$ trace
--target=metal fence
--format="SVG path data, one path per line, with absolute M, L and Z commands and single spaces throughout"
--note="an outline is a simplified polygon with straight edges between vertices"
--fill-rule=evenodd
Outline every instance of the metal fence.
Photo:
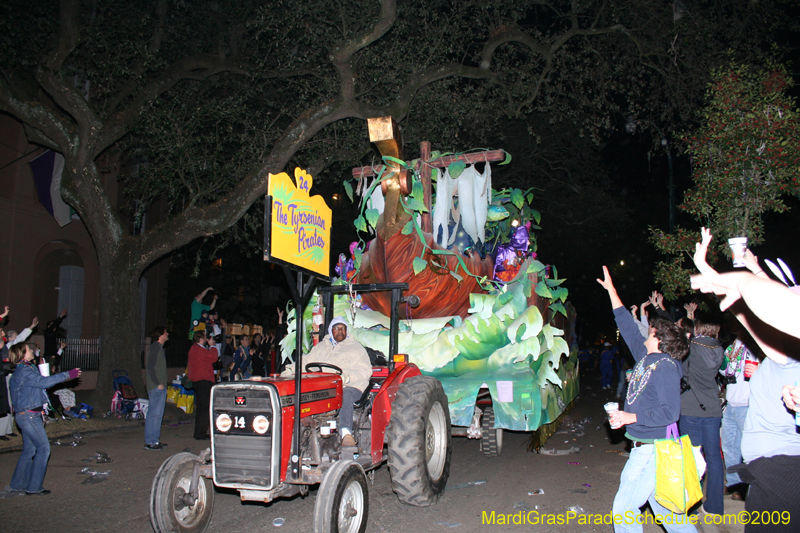
M 67 345 L 62 354 L 61 368 L 65 369 L 78 368 L 85 370 L 97 370 L 99 366 L 100 352 L 100 339 L 59 339 L 60 342 L 65 342 Z
M 98 370 L 101 351 L 101 339 L 58 339 L 67 344 L 62 355 L 61 369 L 79 368 L 89 371 Z M 168 367 L 180 367 L 186 365 L 188 352 L 192 342 L 186 339 L 172 339 L 165 345 L 165 353 Z M 142 344 L 140 350 L 141 368 L 145 368 L 147 352 L 149 348 L 149 342 Z M 124 369 L 130 372 L 133 369 Z

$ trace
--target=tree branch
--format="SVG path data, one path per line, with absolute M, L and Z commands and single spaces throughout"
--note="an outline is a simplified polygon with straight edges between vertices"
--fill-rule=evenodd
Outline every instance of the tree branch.
M 237 72 L 241 74 L 247 73 L 243 66 L 239 64 L 236 58 L 221 58 L 217 55 L 201 54 L 178 60 L 169 67 L 159 76 L 151 81 L 120 111 L 109 118 L 99 133 L 94 137 L 91 148 L 93 154 L 98 155 L 112 144 L 125 135 L 138 120 L 139 114 L 146 105 L 181 81 L 187 79 L 202 80 L 224 71 Z
M 354 100 L 356 77 L 351 62 L 351 58 L 355 53 L 371 44 L 384 35 L 392 26 L 396 19 L 396 0 L 380 0 L 381 8 L 378 18 L 371 30 L 364 31 L 335 48 L 331 55 L 331 60 L 339 73 L 340 83 L 340 95 L 346 101 Z
M 41 135 L 36 135 L 37 140 L 41 140 L 43 145 L 55 148 L 63 152 L 69 144 L 74 134 L 74 126 L 64 117 L 58 116 L 58 112 L 40 103 L 27 98 L 19 98 L 12 93 L 10 85 L 5 77 L 0 76 L 0 110 L 10 113 L 35 130 L 41 131 Z
M 329 101 L 310 109 L 295 119 L 276 142 L 260 169 L 254 171 L 244 176 L 234 189 L 223 198 L 210 205 L 183 211 L 174 217 L 157 225 L 144 235 L 136 248 L 140 262 L 148 264 L 176 248 L 190 242 L 197 237 L 214 235 L 232 226 L 267 189 L 269 173 L 279 173 L 293 156 L 304 144 L 324 127 L 334 122 L 354 115 L 354 109 L 340 98 L 335 101 Z
M 53 71 L 57 71 L 61 69 L 64 61 L 75 48 L 80 40 L 79 13 L 79 0 L 61 0 L 59 8 L 59 31 L 56 42 L 52 51 L 45 57 L 43 62 L 47 68 Z
M 145 58 L 141 58 L 135 66 L 131 69 L 134 75 L 117 93 L 117 95 L 110 99 L 107 108 L 109 112 L 113 112 L 124 100 L 133 94 L 138 84 L 137 77 L 143 74 L 146 63 Z M 160 51 L 163 37 L 167 10 L 167 0 L 159 0 L 156 9 L 156 21 L 150 41 L 150 45 L 148 50 L 151 55 L 156 55 Z
M 44 67 L 39 67 L 36 72 L 36 79 L 49 96 L 75 120 L 82 138 L 87 139 L 91 136 L 90 132 L 100 130 L 101 122 L 91 106 L 77 89 L 66 79 L 54 71 Z M 84 144 L 80 149 L 87 149 Z
M 46 135 L 43 131 L 36 128 L 25 122 L 23 122 L 23 127 L 29 142 L 49 148 L 59 152 L 62 150 L 56 142 Z
M 496 79 L 496 75 L 487 69 L 466 66 L 458 64 L 451 63 L 439 66 L 427 68 L 410 75 L 409 80 L 401 90 L 394 102 L 385 108 L 363 106 L 365 113 L 361 118 L 390 115 L 394 116 L 398 121 L 405 118 L 415 95 L 421 88 L 437 81 L 451 77 L 458 77 L 472 79 Z

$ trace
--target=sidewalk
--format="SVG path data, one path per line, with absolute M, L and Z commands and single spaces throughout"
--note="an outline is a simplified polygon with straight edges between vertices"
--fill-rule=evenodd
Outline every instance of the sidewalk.
M 51 447 L 59 446 L 55 442 L 62 442 L 66 445 L 73 440 L 72 436 L 76 433 L 81 436 L 88 434 L 136 429 L 143 433 L 144 420 L 135 420 L 126 421 L 123 415 L 106 416 L 110 405 L 94 406 L 94 416 L 89 419 L 71 419 L 48 423 L 45 427 L 46 432 L 51 442 Z M 162 424 L 167 425 L 175 424 L 179 422 L 194 422 L 194 414 L 188 415 L 173 404 L 167 403 Z M 16 437 L 9 437 L 7 442 L 0 440 L 0 454 L 16 452 L 22 449 L 22 439 L 19 430 L 14 426 Z M 88 398 L 91 391 L 76 391 L 76 398 L 77 404 L 88 403 Z

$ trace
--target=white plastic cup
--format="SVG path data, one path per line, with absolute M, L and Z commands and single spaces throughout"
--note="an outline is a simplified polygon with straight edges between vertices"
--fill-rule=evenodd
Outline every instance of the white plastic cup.
M 604 403 L 604 408 L 610 420 L 610 415 L 614 412 L 620 411 L 619 410 L 619 403 L 617 402 L 609 402 L 605 404 Z M 617 429 L 619 426 L 610 425 L 612 429 Z
M 50 364 L 48 363 L 43 363 L 38 365 L 39 370 L 41 375 L 44 376 L 50 376 Z
M 747 237 L 736 237 L 728 239 L 728 240 L 732 253 L 734 267 L 745 267 L 744 258 L 744 254 L 747 247 Z

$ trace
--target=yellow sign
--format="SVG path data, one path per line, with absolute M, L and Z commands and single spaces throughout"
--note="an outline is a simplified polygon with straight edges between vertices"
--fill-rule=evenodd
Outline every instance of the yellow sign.
M 270 244 L 267 259 L 274 258 L 326 277 L 330 276 L 330 229 L 332 217 L 331 209 L 326 205 L 322 196 L 317 195 L 310 197 L 310 191 L 313 180 L 312 176 L 300 168 L 295 168 L 295 184 L 287 173 L 270 174 L 268 192 L 272 199 L 270 237 Z

